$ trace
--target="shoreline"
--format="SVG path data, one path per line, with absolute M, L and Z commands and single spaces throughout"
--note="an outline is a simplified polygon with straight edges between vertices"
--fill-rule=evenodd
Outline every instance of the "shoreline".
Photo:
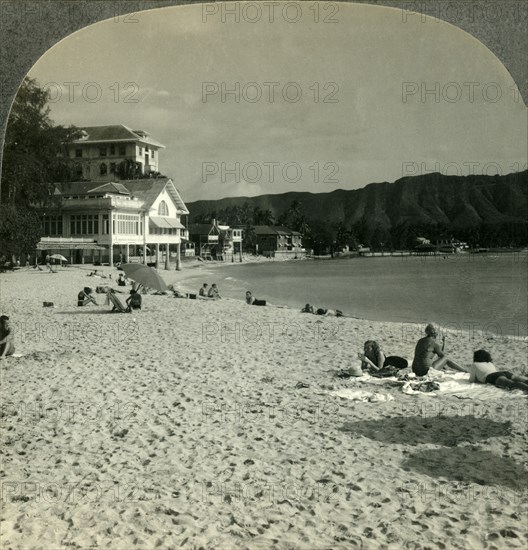
M 456 336 L 466 332 L 471 339 L 502 338 L 519 341 L 528 342 L 528 334 L 524 334 L 521 329 L 526 325 L 506 324 L 499 324 L 495 322 L 475 323 L 466 320 L 459 322 L 455 321 L 435 322 L 445 332 Z M 193 293 L 197 293 L 201 285 L 200 278 L 207 279 L 202 282 L 219 282 L 212 280 L 216 270 L 226 268 L 233 269 L 237 266 L 259 265 L 279 265 L 287 260 L 282 260 L 277 264 L 271 261 L 262 260 L 239 263 L 210 262 L 196 262 L 190 267 L 190 271 L 184 267 L 179 273 L 179 279 L 173 283 L 181 286 L 181 290 Z M 403 326 L 412 325 L 423 328 L 431 319 L 419 321 L 410 317 L 398 319 L 373 319 L 367 316 L 359 316 L 355 315 L 350 317 L 378 323 L 389 322 L 399 324 Z M 306 302 L 295 304 L 289 302 L 282 306 L 299 312 Z M 274 304 L 280 304 L 281 298 L 268 292 L 267 299 Z M 252 290 L 254 295 L 259 293 L 252 288 L 244 289 L 241 292 L 240 300 L 244 301 L 243 296 L 245 290 Z M 478 324 L 482 328 L 478 330 L 475 328 Z M 162 275 L 169 272 L 161 271 Z M 430 258 L 429 262 L 437 259 Z M 422 262 L 421 258 L 415 260 Z M 346 316 L 347 311 L 343 310 Z M 463 259 L 468 260 L 467 256 Z M 436 321 L 433 317 L 432 321 Z
M 10 316 L 15 332 L 16 357 L 0 362 L 4 400 L 2 433 L 4 501 L 2 537 L 5 548 L 100 548 L 160 547 L 270 548 L 402 548 L 409 540 L 424 545 L 440 545 L 448 528 L 452 548 L 483 547 L 490 533 L 513 532 L 504 543 L 524 540 L 527 492 L 518 483 L 526 474 L 526 399 L 497 390 L 488 398 L 458 399 L 455 394 L 405 395 L 400 388 L 367 378 L 339 379 L 335 373 L 360 363 L 356 356 L 367 339 L 378 338 L 385 351 L 411 359 L 416 340 L 422 336 L 418 326 L 405 333 L 400 324 L 302 314 L 290 308 L 254 307 L 235 299 L 193 300 L 145 294 L 143 310 L 129 314 L 111 313 L 101 293 L 96 295 L 99 306 L 76 307 L 76 294 L 81 287 L 111 282 L 86 277 L 86 271 L 65 269 L 54 274 L 32 270 L 0 275 L 2 311 Z M 525 343 L 500 338 L 476 340 L 452 337 L 446 342 L 448 355 L 464 366 L 470 364 L 473 346 L 486 347 L 504 368 L 527 369 Z M 365 394 L 370 397 L 357 401 L 337 396 L 342 392 Z M 55 308 L 41 307 L 44 300 L 54 302 Z M 173 272 L 175 280 L 183 281 L 182 272 Z

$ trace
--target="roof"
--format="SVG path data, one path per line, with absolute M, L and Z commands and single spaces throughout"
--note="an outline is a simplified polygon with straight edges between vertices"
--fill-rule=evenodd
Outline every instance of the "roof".
M 95 192 L 114 193 L 125 194 L 129 195 L 130 193 L 128 189 L 122 184 L 117 182 L 110 182 L 103 184 L 90 190 L 90 192 Z
M 157 147 L 162 148 L 166 146 L 151 138 L 148 133 L 142 130 L 133 130 L 123 125 L 108 125 L 102 126 L 80 127 L 79 129 L 87 134 L 86 138 L 81 138 L 73 141 L 74 144 L 89 143 L 113 142 L 122 141 L 137 141 Z
M 301 233 L 290 229 L 284 226 L 274 226 L 258 225 L 253 228 L 256 235 L 284 235 L 301 236 Z
M 180 211 L 184 214 L 188 214 L 189 212 L 173 182 L 170 178 L 163 177 L 161 178 L 125 180 L 121 182 L 132 194 L 145 202 L 146 208 L 150 209 L 152 205 L 164 188 L 166 188 L 169 195 Z
M 188 210 L 178 191 L 170 178 L 164 177 L 160 178 L 151 178 L 128 180 L 120 180 L 116 182 L 110 182 L 102 184 L 99 182 L 68 182 L 55 184 L 56 189 L 54 194 L 65 195 L 84 195 L 96 193 L 104 193 L 120 195 L 130 195 L 139 199 L 144 202 L 144 206 L 147 210 L 151 208 L 153 204 L 162 191 L 166 188 L 169 195 L 182 214 L 188 214 Z
M 188 228 L 190 236 L 191 235 L 209 235 L 215 226 L 211 223 L 207 223 L 209 224 L 190 224 Z

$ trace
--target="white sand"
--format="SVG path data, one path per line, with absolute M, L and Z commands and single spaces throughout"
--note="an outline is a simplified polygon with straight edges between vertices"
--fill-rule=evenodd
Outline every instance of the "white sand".
M 335 378 L 335 370 L 350 367 L 366 339 L 377 338 L 387 352 L 410 358 L 421 329 L 409 335 L 408 325 L 318 317 L 287 309 L 248 306 L 235 300 L 203 301 L 144 295 L 144 310 L 133 314 L 109 314 L 110 306 L 76 308 L 76 293 L 83 287 L 104 282 L 85 277 L 87 272 L 72 267 L 53 274 L 32 270 L 0 275 L 1 312 L 9 315 L 16 331 L 16 348 L 24 356 L 0 362 L 2 393 L 2 505 L 1 540 L 4 548 L 276 548 L 280 549 L 381 548 L 523 548 L 528 540 L 526 398 L 509 399 L 506 392 L 494 401 L 460 400 L 453 396 L 404 396 L 398 388 Z M 526 340 L 461 336 L 447 340 L 448 353 L 461 364 L 470 365 L 473 350 L 485 346 L 504 368 L 527 372 Z M 351 387 L 393 394 L 394 401 L 367 404 L 333 397 L 325 392 Z M 168 282 L 180 281 L 197 272 L 162 273 Z M 42 308 L 42 301 L 54 302 L 55 308 Z M 310 387 L 295 389 L 301 380 Z

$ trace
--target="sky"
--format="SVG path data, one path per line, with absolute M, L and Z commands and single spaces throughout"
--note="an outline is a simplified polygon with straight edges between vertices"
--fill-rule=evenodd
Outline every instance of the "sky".
M 273 18 L 270 8 L 232 3 L 239 16 L 224 13 L 225 4 L 182 6 L 151 10 L 96 23 L 65 38 L 41 57 L 28 74 L 50 91 L 51 117 L 56 124 L 82 126 L 120 124 L 145 131 L 166 146 L 159 154 L 160 171 L 173 179 L 185 201 L 297 191 L 321 192 L 364 187 L 367 183 L 396 180 L 403 176 L 435 172 L 450 174 L 503 174 L 527 169 L 527 110 L 509 73 L 492 52 L 472 36 L 454 26 L 435 19 L 408 16 L 399 9 L 355 4 L 337 4 L 337 13 L 322 5 L 317 15 L 311 3 L 275 4 Z

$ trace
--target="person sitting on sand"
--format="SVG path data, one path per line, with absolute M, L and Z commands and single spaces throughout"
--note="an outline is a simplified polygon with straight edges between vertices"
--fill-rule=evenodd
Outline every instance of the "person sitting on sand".
M 78 297 L 78 306 L 84 306 L 91 302 L 92 303 L 96 305 L 97 305 L 97 303 L 95 299 L 91 294 L 92 292 L 92 288 L 88 287 L 84 287 L 84 289 L 79 292 Z
M 401 369 L 407 368 L 408 364 L 407 360 L 401 357 L 395 356 L 385 356 L 385 355 L 377 341 L 368 340 L 364 344 L 364 353 L 359 353 L 358 358 L 362 361 L 361 366 L 362 370 L 372 369 L 377 371 L 385 367 L 392 366 Z
M 261 306 L 265 306 L 266 305 L 266 301 L 264 300 L 260 300 L 255 298 L 250 291 L 246 291 L 246 303 L 249 305 Z
M 9 325 L 9 317 L 3 314 L 0 318 L 0 360 L 7 356 L 13 355 L 15 351 L 14 340 L 14 336 Z
M 129 311 L 133 309 L 137 309 L 141 310 L 142 304 L 142 297 L 140 293 L 133 289 L 130 291 L 130 295 L 127 299 L 126 302 L 128 306 Z
M 434 325 L 430 323 L 425 328 L 425 332 L 426 336 L 420 339 L 416 344 L 412 368 L 413 372 L 418 376 L 425 376 L 431 368 L 442 370 L 446 365 L 455 370 L 463 372 L 468 372 L 443 354 L 443 350 L 445 343 L 445 336 L 443 339 L 443 344 L 441 349 L 436 341 L 437 331 Z M 433 359 L 436 354 L 437 358 Z
M 118 278 L 117 282 L 118 286 L 126 286 L 126 281 L 123 274 L 121 273 Z
M 200 289 L 199 292 L 199 296 L 206 297 L 207 297 L 207 288 L 208 284 L 207 283 L 203 283 L 203 285 Z
M 528 377 L 517 375 L 509 371 L 501 371 L 497 369 L 493 363 L 490 353 L 482 349 L 474 352 L 473 363 L 469 370 L 470 377 L 468 382 L 491 384 L 504 389 L 521 389 L 528 392 Z
M 210 298 L 216 299 L 220 299 L 221 297 L 219 294 L 219 292 L 216 284 L 212 284 L 211 288 L 209 289 L 208 296 Z
M 303 313 L 309 313 L 314 314 L 315 312 L 314 307 L 311 305 L 307 303 L 301 311 Z

